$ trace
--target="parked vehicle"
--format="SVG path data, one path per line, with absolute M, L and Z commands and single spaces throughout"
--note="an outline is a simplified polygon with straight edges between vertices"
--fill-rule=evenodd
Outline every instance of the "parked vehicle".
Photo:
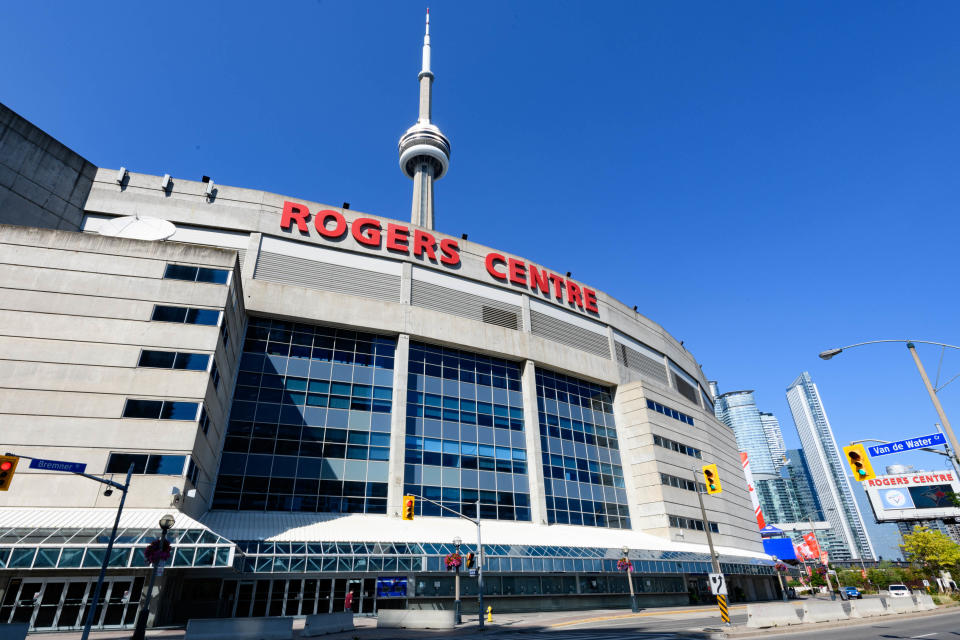
M 910 597 L 911 593 L 910 589 L 904 584 L 892 584 L 888 586 L 888 593 L 890 597 Z
M 842 588 L 842 592 L 846 594 L 847 598 L 853 598 L 862 599 L 863 595 L 856 586 L 846 586 Z

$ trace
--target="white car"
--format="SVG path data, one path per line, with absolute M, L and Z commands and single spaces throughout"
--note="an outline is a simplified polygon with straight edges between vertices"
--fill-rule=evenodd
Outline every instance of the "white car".
M 911 593 L 910 589 L 904 584 L 892 584 L 888 586 L 888 593 L 890 597 L 910 597 Z

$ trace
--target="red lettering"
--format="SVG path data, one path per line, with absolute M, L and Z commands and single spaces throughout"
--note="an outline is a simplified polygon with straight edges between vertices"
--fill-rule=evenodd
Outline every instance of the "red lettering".
M 526 277 L 525 262 L 511 258 L 508 262 L 509 276 L 510 283 L 521 285 L 521 286 L 526 284 Z
M 413 256 L 418 257 L 424 253 L 433 261 L 437 260 L 435 253 L 436 239 L 430 234 L 421 230 L 414 230 Z
M 308 229 L 306 221 L 310 214 L 308 208 L 303 205 L 285 201 L 283 205 L 283 209 L 280 224 L 281 229 L 289 229 L 292 222 L 296 222 L 297 227 L 301 233 L 308 233 Z
M 347 224 L 342 214 L 333 210 L 324 210 L 317 213 L 315 217 L 315 226 L 317 231 L 324 237 L 333 239 L 341 237 L 347 231 Z M 332 218 L 336 223 L 333 229 L 327 229 L 327 221 Z
M 387 229 L 387 240 L 386 245 L 388 249 L 404 253 L 409 253 L 408 241 L 409 239 L 409 229 L 405 226 L 388 224 Z
M 545 269 L 541 271 L 532 265 L 529 265 L 530 289 L 539 289 L 543 294 L 548 295 L 550 294 L 548 271 Z
M 583 304 L 580 287 L 576 284 L 570 281 L 566 281 L 567 289 L 568 303 L 573 303 L 582 308 Z
M 440 245 L 440 250 L 443 255 L 440 260 L 443 264 L 454 266 L 460 263 L 459 246 L 456 240 L 447 238 L 441 240 Z
M 583 286 L 584 304 L 587 311 L 598 313 L 599 311 L 597 304 L 596 292 L 593 290 Z
M 562 301 L 563 297 L 563 287 L 564 279 L 557 275 L 550 272 L 549 277 L 550 281 L 552 282 L 554 286 L 555 296 L 557 299 Z
M 487 270 L 490 275 L 497 279 L 506 281 L 507 277 L 506 272 L 502 273 L 496 270 L 497 263 L 505 265 L 506 263 L 506 259 L 503 255 L 496 253 L 490 253 L 486 256 L 485 265 Z
M 381 225 L 379 221 L 371 218 L 357 218 L 352 224 L 352 234 L 358 243 L 368 246 L 379 247 L 381 242 Z

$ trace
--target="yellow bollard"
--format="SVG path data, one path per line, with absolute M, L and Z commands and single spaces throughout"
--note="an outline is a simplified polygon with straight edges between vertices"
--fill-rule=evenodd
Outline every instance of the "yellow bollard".
M 487 609 L 487 622 L 491 622 L 493 621 L 492 612 L 492 606 L 488 606 Z

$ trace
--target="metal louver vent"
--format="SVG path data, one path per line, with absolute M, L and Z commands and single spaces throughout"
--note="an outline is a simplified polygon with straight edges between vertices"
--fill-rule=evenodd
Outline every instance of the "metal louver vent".
M 607 337 L 582 328 L 537 311 L 531 309 L 531 322 L 533 334 L 606 358 L 610 358 L 609 347 Z
M 515 330 L 519 330 L 520 316 L 520 307 L 503 302 L 481 297 L 477 295 L 415 279 L 412 280 L 411 305 L 435 310 Z
M 673 378 L 678 392 L 683 396 L 694 404 L 699 404 L 698 399 L 697 389 L 675 373 L 673 373 Z
M 668 381 L 665 363 L 657 361 L 619 342 L 616 342 L 617 359 L 621 364 L 629 369 L 663 384 L 667 385 Z
M 267 281 L 393 302 L 400 302 L 400 293 L 401 281 L 400 276 L 269 252 L 263 251 L 259 255 L 253 278 Z

